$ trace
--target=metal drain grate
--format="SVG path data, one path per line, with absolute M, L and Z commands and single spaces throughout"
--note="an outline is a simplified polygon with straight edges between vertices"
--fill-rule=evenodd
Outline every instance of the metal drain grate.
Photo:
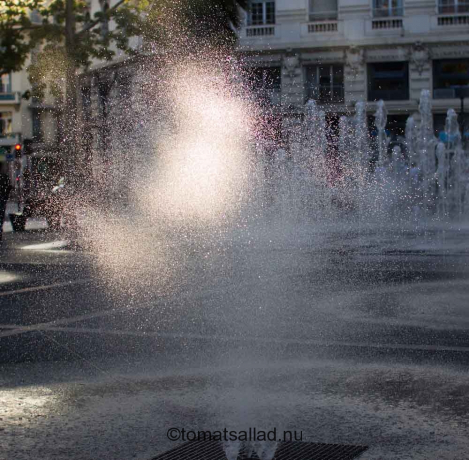
M 356 458 L 367 449 L 367 446 L 346 445 L 300 442 L 279 442 L 273 460 L 350 460 Z M 156 457 L 152 460 L 227 460 L 223 448 L 222 443 L 215 441 L 195 441 L 191 442 L 187 442 Z M 248 459 L 242 448 L 237 460 L 258 460 L 257 455 Z

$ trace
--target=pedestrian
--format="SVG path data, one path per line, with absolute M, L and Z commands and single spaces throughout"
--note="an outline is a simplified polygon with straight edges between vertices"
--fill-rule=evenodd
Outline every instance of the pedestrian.
M 0 242 L 2 241 L 3 229 L 3 225 L 6 208 L 8 198 L 12 189 L 9 179 L 8 175 L 6 173 L 4 164 L 0 164 Z

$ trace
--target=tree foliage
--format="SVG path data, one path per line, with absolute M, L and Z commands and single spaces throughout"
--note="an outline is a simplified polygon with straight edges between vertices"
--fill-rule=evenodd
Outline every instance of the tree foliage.
M 161 48 L 170 47 L 170 48 L 183 46 L 191 48 L 193 46 L 234 44 L 236 37 L 236 30 L 240 24 L 240 8 L 246 9 L 248 1 L 244 0 L 136 0 L 128 3 L 123 11 L 132 17 L 132 23 L 136 25 L 147 44 Z
M 40 0 L 2 0 L 0 3 L 0 74 L 18 71 L 23 67 L 29 53 L 33 47 L 34 43 L 30 35 L 33 26 L 30 17 L 30 12 L 36 9 L 40 5 Z
M 87 68 L 94 59 L 107 61 L 114 58 L 117 50 L 121 50 L 130 55 L 136 54 L 136 50 L 129 46 L 129 38 L 140 35 L 149 49 L 179 46 L 182 40 L 184 46 L 202 42 L 206 44 L 226 45 L 233 44 L 235 40 L 235 30 L 240 24 L 239 7 L 246 8 L 248 0 L 121 0 L 110 8 L 103 8 L 91 17 L 88 0 L 73 0 L 73 22 L 74 36 L 73 47 L 66 47 L 66 0 L 1 0 L 0 5 L 0 74 L 21 70 L 29 54 L 34 53 L 33 63 L 30 68 L 30 78 L 35 90 L 41 93 L 45 84 L 60 80 L 66 67 L 71 66 L 77 70 Z M 34 10 L 41 21 L 32 22 L 30 16 Z

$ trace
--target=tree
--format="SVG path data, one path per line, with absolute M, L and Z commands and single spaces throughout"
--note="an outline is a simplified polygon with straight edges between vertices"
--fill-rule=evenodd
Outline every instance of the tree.
M 146 42 L 151 46 L 155 44 L 159 47 L 177 47 L 192 48 L 191 44 L 198 47 L 203 46 L 230 46 L 236 42 L 236 30 L 240 25 L 240 9 L 247 9 L 249 0 L 187 0 L 183 1 L 171 0 L 135 0 L 126 12 L 133 15 L 134 21 L 138 22 L 138 28 L 144 37 Z
M 179 47 L 190 50 L 192 44 L 197 43 L 197 47 L 204 46 L 229 46 L 235 43 L 235 30 L 240 24 L 240 8 L 246 8 L 248 0 L 120 0 L 111 8 L 107 0 L 100 0 L 101 10 L 92 18 L 87 0 L 7 0 L 0 2 L 1 73 L 20 70 L 30 52 L 37 51 L 29 69 L 29 74 L 34 96 L 42 98 L 48 89 L 55 97 L 62 109 L 63 133 L 62 146 L 69 156 L 73 156 L 76 144 L 77 108 L 77 74 L 89 67 L 93 59 L 108 61 L 113 59 L 116 47 L 131 56 L 137 52 L 129 46 L 129 38 L 140 35 L 149 50 Z M 32 23 L 28 16 L 35 9 L 42 18 L 42 23 Z M 110 27 L 111 20 L 114 27 Z
M 30 19 L 30 12 L 38 8 L 40 0 L 6 0 L 0 2 L 0 75 L 21 70 L 23 67 L 27 57 L 34 45 L 29 34 L 32 28 L 32 23 Z

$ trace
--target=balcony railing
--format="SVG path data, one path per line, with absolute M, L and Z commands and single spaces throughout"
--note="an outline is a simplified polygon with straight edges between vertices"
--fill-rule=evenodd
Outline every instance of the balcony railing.
M 338 11 L 336 10 L 330 10 L 332 11 L 314 12 L 310 12 L 309 16 L 309 20 L 310 22 L 323 21 L 328 21 L 337 20 L 338 18 Z
M 469 13 L 468 13 L 464 15 L 455 15 L 439 16 L 437 22 L 438 26 L 464 26 L 469 24 Z
M 403 7 L 396 7 L 392 8 L 373 8 L 373 17 L 375 18 L 396 17 L 402 17 L 404 14 Z
M 0 104 L 19 104 L 21 101 L 21 97 L 19 92 L 0 92 Z
M 246 28 L 246 37 L 255 37 L 274 36 L 275 34 L 275 26 L 273 25 L 268 25 L 266 26 L 250 26 Z
M 460 1 L 449 4 L 440 2 L 438 6 L 438 13 L 441 14 L 460 14 L 469 13 L 469 1 L 465 1 L 459 2 Z
M 321 21 L 319 22 L 313 22 L 308 24 L 308 33 L 333 33 L 338 31 L 338 21 Z
M 10 146 L 15 145 L 15 144 L 20 142 L 20 134 L 18 133 L 0 133 L 0 146 Z
M 372 29 L 375 30 L 398 29 L 401 29 L 403 26 L 403 20 L 401 19 L 373 19 L 372 22 Z
M 344 100 L 344 85 L 333 85 L 331 86 L 324 86 L 310 87 L 307 92 L 306 98 L 307 100 L 312 99 L 320 103 L 342 103 Z

